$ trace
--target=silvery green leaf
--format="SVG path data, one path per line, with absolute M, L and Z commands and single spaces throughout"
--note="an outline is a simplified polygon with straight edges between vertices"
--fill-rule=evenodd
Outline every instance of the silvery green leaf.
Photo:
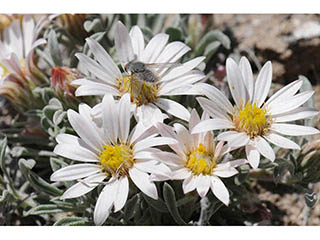
M 218 30 L 212 30 L 204 35 L 199 42 L 199 43 L 196 48 L 195 51 L 196 56 L 202 55 L 204 51 L 209 44 L 214 41 L 218 41 L 222 43 L 222 44 L 225 48 L 230 49 L 231 42 L 228 36 Z
M 182 225 L 186 225 L 186 224 L 180 215 L 177 206 L 177 204 L 174 190 L 169 184 L 165 182 L 163 188 L 163 196 L 168 209 L 171 215 L 177 224 Z
M 5 163 L 5 158 L 6 160 L 5 156 L 7 147 L 7 139 L 5 136 L 5 138 L 1 140 L 0 145 L 0 166 L 2 171 L 5 172 L 6 172 Z
M 35 207 L 32 208 L 23 214 L 24 216 L 35 215 L 53 214 L 59 213 L 64 211 L 63 210 L 58 208 L 55 204 L 42 204 L 44 205 L 39 205 Z
M 142 195 L 146 202 L 151 206 L 160 212 L 167 213 L 168 211 L 167 207 L 163 200 L 159 198 L 158 200 L 155 200 L 149 197 L 144 194 Z
M 54 172 L 61 168 L 68 166 L 69 165 L 62 160 L 58 158 L 52 157 L 50 159 L 50 165 L 52 169 L 53 173 Z
M 212 42 L 208 45 L 206 47 L 204 52 L 204 56 L 206 56 L 205 62 L 208 62 L 210 59 L 216 52 L 220 46 L 221 44 L 222 43 L 218 41 L 214 41 Z
M 53 106 L 57 109 L 59 109 L 63 110 L 63 106 L 61 102 L 56 98 L 52 98 L 50 99 L 48 104 L 51 106 Z
M 288 170 L 288 165 L 286 164 L 280 163 L 282 164 L 280 164 L 274 168 L 273 175 L 273 179 L 276 185 L 277 184 L 281 181 L 281 180 L 285 174 Z
M 54 226 L 80 226 L 89 225 L 89 222 L 87 218 L 75 217 L 67 217 L 62 219 L 61 219 L 54 223 Z
M 51 30 L 48 37 L 48 45 L 50 54 L 53 61 L 56 67 L 57 66 L 63 66 L 61 56 L 59 47 L 59 43 L 58 43 L 56 34 L 54 30 Z
M 103 26 L 100 19 L 99 18 L 95 18 L 92 20 L 87 20 L 85 21 L 83 27 L 84 25 L 84 29 L 88 32 L 102 32 L 104 30 L 103 27 Z
M 10 152 L 13 157 L 17 157 L 17 158 L 22 156 L 24 154 L 28 152 L 26 148 L 21 146 L 16 146 L 12 148 Z
M 29 182 L 32 187 L 36 190 L 40 191 L 41 192 L 45 192 L 48 194 L 56 196 L 62 195 L 63 192 L 57 188 L 50 184 L 33 172 L 31 170 L 34 166 L 36 162 L 32 159 L 30 160 L 20 159 L 18 163 L 20 169 L 24 176 Z
M 40 123 L 42 128 L 43 129 L 48 132 L 48 129 L 54 127 L 54 124 L 49 120 L 47 119 L 49 118 L 43 117 L 40 119 Z
M 135 214 L 139 205 L 140 199 L 139 194 L 137 194 L 132 197 L 132 198 L 128 200 L 124 208 L 124 217 L 128 220 L 130 220 Z
M 9 191 L 6 189 L 5 190 L 4 189 L 0 198 L 0 204 L 5 202 L 9 200 L 7 199 L 9 199 L 11 195 Z
M 166 32 L 169 36 L 169 42 L 176 41 L 182 41 L 182 33 L 180 29 L 172 27 L 169 27 L 166 31 Z
M 308 207 L 311 208 L 316 204 L 317 200 L 317 194 L 314 192 L 310 193 L 312 194 L 306 193 L 305 192 L 304 199 L 305 197 L 305 202 Z
M 90 38 L 95 40 L 100 43 L 101 43 L 101 42 L 103 39 L 106 33 L 107 32 L 99 32 L 92 34 L 90 37 Z M 89 47 L 87 43 L 86 42 L 83 48 L 83 53 L 88 54 L 89 50 Z
M 67 116 L 67 112 L 66 112 L 62 110 L 59 110 L 55 112 L 53 116 L 53 122 L 55 125 L 59 125 L 66 117 Z

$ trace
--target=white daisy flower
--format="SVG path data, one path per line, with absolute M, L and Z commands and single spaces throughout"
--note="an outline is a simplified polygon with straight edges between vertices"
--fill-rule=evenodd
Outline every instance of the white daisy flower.
M 61 156 L 84 163 L 72 165 L 58 170 L 51 175 L 51 181 L 65 181 L 78 180 L 78 182 L 67 190 L 61 197 L 63 199 L 75 198 L 83 195 L 92 190 L 100 184 L 105 185 L 97 200 L 94 212 L 94 221 L 96 225 L 100 225 L 104 223 L 113 208 L 114 212 L 121 210 L 125 204 L 128 196 L 129 188 L 129 179 L 145 194 L 154 199 L 158 198 L 156 186 L 150 179 L 149 173 L 170 178 L 170 169 L 163 164 L 151 158 L 150 153 L 158 150 L 151 147 L 167 144 L 172 144 L 176 142 L 170 138 L 158 137 L 154 127 L 147 129 L 139 122 L 130 133 L 131 106 L 129 94 L 125 94 L 119 101 L 119 103 L 115 103 L 113 98 L 110 94 L 106 94 L 102 102 L 103 108 L 102 123 L 95 123 L 91 117 L 91 110 L 89 106 L 82 104 L 79 108 L 79 114 L 72 110 L 68 110 L 68 118 L 73 128 L 80 137 L 68 134 L 59 134 L 56 139 L 58 143 L 54 150 L 55 153 Z
M 98 42 L 92 39 L 88 38 L 86 40 L 95 60 L 81 53 L 76 54 L 81 64 L 92 76 L 74 81 L 74 84 L 80 85 L 76 92 L 76 96 L 97 95 L 101 95 L 108 93 L 118 97 L 130 92 L 131 97 L 131 101 L 137 105 L 136 113 L 136 117 L 145 122 L 149 122 L 153 120 L 156 122 L 163 119 L 163 115 L 160 109 L 179 118 L 188 121 L 190 115 L 189 111 L 180 104 L 164 97 L 168 96 L 194 94 L 192 90 L 193 84 L 204 78 L 203 72 L 194 69 L 203 61 L 204 57 L 199 57 L 189 61 L 180 65 L 172 66 L 175 63 L 186 53 L 191 49 L 182 42 L 174 42 L 168 43 L 169 36 L 162 33 L 155 35 L 146 46 L 142 32 L 138 26 L 134 26 L 129 33 L 125 26 L 119 21 L 116 26 L 115 39 L 115 45 L 118 57 L 125 73 L 122 73 L 109 55 Z
M 169 145 L 175 153 L 165 152 L 158 152 L 151 154 L 155 157 L 172 168 L 172 179 L 177 180 L 184 180 L 182 186 L 185 194 L 196 189 L 200 197 L 205 197 L 210 188 L 216 197 L 226 205 L 229 205 L 229 193 L 221 178 L 225 178 L 233 176 L 239 172 L 235 168 L 247 162 L 245 159 L 240 159 L 232 161 L 222 161 L 222 157 L 231 149 L 226 145 L 222 141 L 216 144 L 213 135 L 211 131 L 204 132 L 199 134 L 193 134 L 189 131 L 196 125 L 204 121 L 204 116 L 201 121 L 195 109 L 191 113 L 188 130 L 182 125 L 178 123 L 171 127 L 162 123 L 157 123 L 157 126 L 161 135 L 165 137 L 169 137 L 178 141 L 178 144 Z
M 252 168 L 258 168 L 260 160 L 260 154 L 271 161 L 275 161 L 275 154 L 268 141 L 280 147 L 290 149 L 301 149 L 296 143 L 281 135 L 298 136 L 316 134 L 320 131 L 312 127 L 283 123 L 315 116 L 319 112 L 314 109 L 300 106 L 310 99 L 314 92 L 312 91 L 306 91 L 296 94 L 302 86 L 302 80 L 297 80 L 284 87 L 277 92 L 266 101 L 272 80 L 272 66 L 270 61 L 265 64 L 261 70 L 255 82 L 248 59 L 242 57 L 238 66 L 230 57 L 226 62 L 227 78 L 230 90 L 235 103 L 234 107 L 227 98 L 219 90 L 212 86 L 204 83 L 197 84 L 196 88 L 210 99 L 209 100 L 202 97 L 196 98 L 204 110 L 208 112 L 213 119 L 203 121 L 192 130 L 193 133 L 198 133 L 203 131 L 223 129 L 231 129 L 218 135 L 217 139 L 221 141 L 227 141 L 230 147 L 234 149 L 245 146 L 247 158 Z
M 2 82 L 11 74 L 12 74 L 23 79 L 32 77 L 32 68 L 34 65 L 33 61 L 33 57 L 34 49 L 40 45 L 47 43 L 44 39 L 37 39 L 38 36 L 43 27 L 47 22 L 46 18 L 44 17 L 36 24 L 31 15 L 23 15 L 22 20 L 18 19 L 13 20 L 11 24 L 3 30 L 2 35 L 2 39 L 0 42 L 0 78 Z

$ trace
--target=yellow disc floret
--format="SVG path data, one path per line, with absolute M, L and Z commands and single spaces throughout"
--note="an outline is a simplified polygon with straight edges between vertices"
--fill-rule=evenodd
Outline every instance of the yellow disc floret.
M 157 83 L 151 83 L 135 79 L 134 74 L 118 79 L 118 88 L 120 93 L 120 97 L 126 93 L 130 93 L 131 98 L 131 102 L 135 103 L 138 107 L 139 106 L 150 103 L 155 102 L 158 97 L 158 93 L 159 89 Z
M 132 149 L 129 146 L 125 145 L 103 145 L 104 150 L 103 150 L 99 156 L 102 169 L 109 176 L 123 176 L 127 175 L 128 171 L 133 165 L 134 164 L 133 153 Z
M 264 134 L 269 127 L 271 122 L 271 118 L 267 115 L 267 110 L 263 108 L 258 107 L 256 103 L 247 103 L 239 112 L 233 115 L 233 121 L 236 127 L 236 130 L 243 132 L 245 132 L 252 138 L 259 135 L 264 135 Z
M 187 161 L 185 167 L 191 170 L 194 175 L 201 175 L 199 174 L 207 175 L 211 175 L 214 168 L 215 168 L 216 164 L 213 157 L 213 153 L 208 153 L 204 145 L 200 144 L 199 145 L 199 146 L 189 154 L 188 153 Z

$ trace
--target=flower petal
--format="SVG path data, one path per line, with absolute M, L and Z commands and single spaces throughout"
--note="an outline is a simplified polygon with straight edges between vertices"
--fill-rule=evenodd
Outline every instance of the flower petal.
M 234 126 L 232 122 L 224 119 L 210 119 L 202 121 L 194 127 L 191 131 L 192 134 L 197 133 L 213 130 L 234 128 Z
M 186 121 L 189 121 L 190 115 L 189 111 L 182 105 L 181 104 L 171 100 L 162 98 L 159 98 L 155 104 L 160 108 L 167 112 L 168 113 L 173 115 Z
M 213 174 L 219 177 L 227 178 L 233 176 L 237 174 L 239 172 L 234 168 L 227 168 L 223 169 L 220 169 L 222 170 L 216 169 L 214 170 Z
M 244 84 L 244 80 L 242 79 L 242 75 L 240 70 L 237 64 L 232 58 L 228 58 L 226 62 L 226 64 L 227 78 L 230 91 L 234 100 L 236 104 L 239 108 L 248 101 L 249 97 L 247 90 Z
M 213 103 L 212 101 L 202 97 L 198 97 L 196 98 L 202 108 L 213 118 L 217 118 L 231 120 L 226 111 L 224 110 L 226 109 L 221 109 L 218 105 Z
M 119 103 L 119 137 L 122 142 L 127 142 L 128 137 L 130 128 L 130 122 L 131 116 L 130 118 L 131 109 L 130 94 L 126 93 L 128 94 L 123 95 L 120 100 Z
M 83 178 L 94 174 L 100 171 L 101 171 L 101 169 L 99 165 L 95 164 L 74 164 L 76 165 L 71 165 L 58 170 L 53 173 L 50 178 L 51 181 L 69 181 Z
M 299 107 L 299 108 L 292 110 L 292 111 L 281 114 L 273 115 L 272 117 L 274 122 L 285 122 L 298 120 L 308 118 L 310 118 L 318 114 L 320 112 L 315 109 L 306 107 Z
M 251 102 L 253 97 L 254 91 L 254 82 L 252 70 L 249 62 L 247 58 L 245 57 L 241 57 L 239 65 L 240 72 L 241 71 L 244 82 L 244 84 L 247 89 L 249 97 L 250 102 Z
M 306 91 L 301 93 L 300 93 L 292 97 L 289 97 L 285 99 L 280 102 L 276 101 L 273 101 L 271 104 L 267 105 L 267 108 L 270 109 L 269 112 L 272 115 L 280 114 L 288 112 L 297 108 L 303 104 L 311 98 L 314 93 L 314 91 Z
M 215 176 L 211 176 L 211 189 L 214 195 L 222 202 L 227 206 L 229 205 L 229 201 L 230 201 L 229 197 L 229 193 L 226 187 L 222 181 L 217 177 Z
M 142 172 L 134 167 L 130 169 L 129 172 L 130 177 L 134 183 L 143 193 L 152 198 L 157 200 L 158 198 L 158 196 L 157 189 L 154 183 L 149 180 L 149 174 Z
M 205 197 L 210 188 L 211 182 L 211 176 L 205 175 L 207 176 L 199 175 L 197 181 L 198 184 L 197 184 L 196 188 L 198 193 L 201 198 Z
M 213 86 L 210 85 L 205 83 L 198 83 L 194 85 L 194 88 L 198 91 L 203 94 L 211 100 L 213 101 L 212 105 L 213 104 L 217 105 L 220 109 L 224 110 L 230 114 L 233 114 L 233 107 L 232 105 L 226 96 L 219 90 Z
M 105 222 L 108 217 L 110 213 L 116 196 L 115 191 L 117 188 L 118 180 L 114 181 L 113 177 L 112 179 L 109 180 L 109 184 L 106 185 L 101 192 L 97 200 L 94 211 L 94 223 L 97 225 L 101 225 Z
M 272 163 L 275 159 L 275 154 L 273 150 L 266 140 L 263 138 L 259 136 L 255 137 L 255 142 L 257 150 L 259 151 L 261 155 L 262 155 L 266 158 L 272 161 Z
M 116 24 L 115 39 L 115 45 L 118 57 L 123 68 L 124 68 L 125 64 L 135 59 L 135 55 L 134 57 L 132 42 L 127 29 L 120 21 Z
M 251 167 L 254 169 L 257 169 L 259 165 L 260 159 L 260 154 L 256 147 L 251 144 L 247 144 L 245 148 L 247 158 Z
M 132 41 L 133 51 L 136 56 L 138 56 L 138 59 L 136 60 L 142 60 L 140 59 L 144 50 L 144 45 L 145 45 L 144 41 L 144 37 L 142 32 L 138 26 L 133 26 L 131 29 L 129 34 Z
M 126 203 L 129 191 L 129 182 L 127 177 L 126 176 L 121 178 L 117 181 L 119 181 L 116 195 L 114 202 L 114 212 L 116 212 L 122 209 L 125 204 Z
M 55 146 L 54 151 L 55 154 L 74 160 L 88 162 L 98 162 L 98 156 L 87 148 L 84 148 L 79 145 L 69 144 L 59 144 Z
M 286 138 L 274 133 L 269 133 L 268 135 L 264 136 L 268 141 L 280 147 L 290 149 L 296 149 L 300 150 L 300 146 L 294 142 Z
M 136 153 L 150 147 L 159 146 L 169 144 L 175 144 L 179 143 L 174 139 L 165 137 L 154 137 L 152 138 L 147 138 L 136 143 L 133 148 L 134 153 Z
M 274 131 L 278 133 L 286 135 L 295 136 L 311 135 L 320 133 L 320 132 L 318 129 L 311 127 L 307 126 L 303 126 L 292 124 L 275 123 L 271 126 L 270 130 Z
M 144 50 L 142 55 L 141 57 L 141 61 L 147 63 L 153 63 L 157 62 L 157 59 L 162 51 L 164 50 L 165 46 L 168 41 L 169 37 L 169 35 L 161 33 L 155 35 L 149 42 Z
M 117 143 L 119 127 L 118 107 L 115 103 L 113 96 L 109 94 L 107 94 L 103 97 L 102 104 L 102 116 L 104 133 L 108 140 L 109 140 L 114 143 Z
M 191 175 L 188 178 L 184 179 L 183 184 L 182 182 L 182 186 L 184 194 L 186 194 L 194 190 L 195 190 L 196 186 L 195 182 L 196 184 L 195 178 L 197 178 Z
M 256 80 L 254 91 L 253 100 L 253 102 L 257 103 L 258 108 L 259 107 L 263 104 L 265 100 L 268 95 L 272 81 L 272 65 L 270 61 L 266 62 L 260 71 L 258 76 Z
M 60 198 L 61 199 L 67 199 L 76 198 L 81 196 L 91 191 L 97 186 L 99 185 L 101 181 L 103 181 L 106 177 L 107 176 L 103 173 L 99 173 L 88 177 L 84 179 L 80 182 L 75 184 L 68 189 L 67 190 Z

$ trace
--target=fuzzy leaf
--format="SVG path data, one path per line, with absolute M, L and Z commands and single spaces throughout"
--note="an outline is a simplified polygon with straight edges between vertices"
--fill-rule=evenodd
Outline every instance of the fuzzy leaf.
M 199 42 L 195 51 L 196 56 L 202 55 L 204 51 L 209 44 L 214 41 L 218 41 L 222 43 L 222 44 L 225 48 L 230 49 L 231 42 L 228 36 L 218 30 L 212 30 L 204 35 Z
M 139 194 L 137 194 L 130 199 L 127 202 L 124 209 L 124 215 L 127 220 L 130 220 L 135 215 L 136 211 L 139 206 L 140 199 Z
M 75 217 L 67 217 L 62 219 L 61 219 L 54 223 L 54 226 L 80 226 L 89 225 L 88 219 L 87 218 Z
M 165 181 L 163 188 L 163 194 L 165 202 L 170 213 L 173 218 L 177 224 L 182 225 L 186 225 L 186 224 L 180 215 L 178 210 L 177 205 L 175 194 L 175 192 L 171 186 L 167 183 Z
M 63 66 L 63 65 L 60 52 L 59 45 L 58 43 L 56 34 L 54 30 L 51 30 L 48 37 L 48 45 L 50 54 L 53 61 L 56 66 Z
M 182 33 L 180 29 L 172 27 L 169 27 L 166 31 L 166 32 L 169 36 L 169 42 L 177 41 L 181 41 L 182 39 Z
M 317 194 L 314 192 L 310 193 L 312 194 L 306 193 L 305 192 L 304 199 L 305 197 L 305 202 L 308 207 L 311 208 L 316 204 L 317 200 Z
M 35 215 L 53 214 L 63 212 L 63 210 L 58 208 L 56 205 L 52 204 L 43 204 L 30 209 L 30 210 L 24 213 L 24 216 Z
M 5 163 L 5 158 L 6 160 L 5 156 L 7 145 L 7 139 L 6 137 L 1 141 L 0 146 L 0 167 L 3 172 L 6 172 Z
M 167 213 L 168 211 L 167 207 L 166 206 L 166 205 L 163 200 L 159 198 L 158 200 L 155 200 L 149 197 L 144 194 L 143 193 L 143 198 L 145 199 L 148 204 L 160 212 Z
M 206 47 L 204 52 L 204 56 L 206 56 L 205 62 L 208 62 L 210 59 L 216 52 L 217 51 L 221 44 L 222 43 L 218 41 L 214 41 L 212 42 Z

